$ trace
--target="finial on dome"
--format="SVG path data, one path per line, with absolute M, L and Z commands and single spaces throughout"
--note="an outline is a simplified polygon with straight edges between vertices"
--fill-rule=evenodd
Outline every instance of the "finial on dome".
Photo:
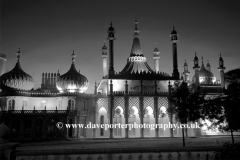
M 80 74 L 80 70 L 79 68 L 79 72 Z
M 221 51 L 220 53 L 220 58 L 221 56 Z
M 135 20 L 135 30 L 138 30 L 137 26 L 138 22 L 136 18 Z
M 173 24 L 173 30 L 175 30 L 175 26 Z
M 21 54 L 20 48 L 18 48 L 18 51 L 16 53 L 18 61 L 19 61 Z
M 195 52 L 195 56 L 197 56 L 196 51 Z
M 203 63 L 203 55 L 202 57 L 202 65 Z
M 135 21 L 135 26 L 134 33 L 135 31 L 134 36 L 134 37 L 138 37 L 139 36 L 139 32 L 140 32 L 138 29 L 137 24 L 138 26 L 138 22 L 136 18 Z
M 73 54 L 71 55 L 72 57 L 72 62 L 74 63 L 76 55 L 75 54 L 73 49 Z
M 110 26 L 112 27 L 112 22 L 111 20 Z

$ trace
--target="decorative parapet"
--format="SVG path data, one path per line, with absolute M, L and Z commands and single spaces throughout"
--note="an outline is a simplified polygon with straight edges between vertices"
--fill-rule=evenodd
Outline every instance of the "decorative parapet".
M 82 115 L 86 116 L 88 115 L 87 111 L 82 111 L 84 112 L 73 110 L 10 110 L 6 111 L 0 111 L 0 115 L 2 116 L 7 115 Z
M 123 95 L 127 96 L 125 95 L 134 96 L 141 96 L 139 95 L 146 96 L 166 96 L 170 93 L 166 92 L 156 92 L 158 93 L 152 92 L 141 92 L 143 93 L 136 91 L 130 91 L 126 93 L 125 91 L 114 91 L 112 95 L 121 96 L 125 96 Z
M 77 92 L 73 92 L 59 93 L 50 93 L 38 92 L 22 91 L 12 91 L 8 90 L 10 91 L 4 91 L 0 92 L 0 96 L 18 96 L 35 97 L 54 97 L 69 96 L 73 96 L 90 97 L 94 97 L 94 95 L 93 94 L 89 94 Z

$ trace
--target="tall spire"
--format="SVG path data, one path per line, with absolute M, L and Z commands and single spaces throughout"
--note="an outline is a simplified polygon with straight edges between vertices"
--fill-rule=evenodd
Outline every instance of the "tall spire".
M 22 55 L 20 49 L 20 47 L 16 53 L 18 61 L 18 63 L 21 55 Z
M 136 18 L 135 23 L 134 36 L 134 37 L 138 37 L 139 36 L 139 32 L 140 32 L 138 29 L 138 28 L 137 24 L 138 26 L 138 22 Z
M 73 52 L 71 56 L 72 56 L 72 63 L 74 63 L 76 55 L 75 54 L 73 49 Z
M 173 62 L 173 71 L 172 76 L 177 79 L 181 78 L 179 77 L 180 75 L 179 76 L 178 65 L 177 51 L 178 35 L 176 31 L 174 26 L 173 25 L 173 29 L 170 35 L 172 46 Z
M 139 32 L 140 32 L 137 27 L 138 22 L 139 21 L 135 20 L 135 26 L 134 33 L 134 37 L 131 51 L 130 56 L 141 55 L 143 56 L 140 43 L 139 36 Z
M 109 41 L 109 67 L 108 65 L 109 69 L 109 74 L 107 75 L 111 76 L 109 75 L 113 75 L 115 74 L 114 67 L 114 40 L 116 39 L 115 36 L 116 31 L 115 33 L 114 29 L 112 25 L 112 21 L 110 24 L 110 26 L 107 33 L 108 33 L 108 37 L 107 38 Z

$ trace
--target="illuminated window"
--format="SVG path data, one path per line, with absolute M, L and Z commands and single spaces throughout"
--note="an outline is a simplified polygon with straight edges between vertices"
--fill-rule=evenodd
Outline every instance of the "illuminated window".
M 70 99 L 69 101 L 68 99 L 68 106 L 69 110 L 74 110 L 74 104 L 75 106 L 74 101 L 75 100 Z
M 8 101 L 8 110 L 14 110 L 15 106 L 15 101 L 16 100 L 12 99 Z
M 117 136 L 121 136 L 121 126 L 117 125 L 120 124 L 121 125 L 122 118 L 121 115 L 115 115 L 114 118 L 114 123 L 116 126 L 116 128 L 114 128 L 114 135 Z
M 41 103 L 41 108 L 42 110 L 45 109 L 46 105 L 46 101 L 44 100 L 42 100 Z
M 147 125 L 145 126 L 149 126 L 150 122 L 150 116 L 148 114 L 144 116 L 144 123 Z M 150 135 L 150 128 L 146 128 L 148 127 L 144 128 L 144 135 Z
M 61 110 L 62 108 L 62 101 L 59 101 L 58 104 L 58 109 Z
M 100 130 L 100 136 L 104 136 L 104 128 L 101 127 Z M 101 116 L 100 119 L 100 123 L 101 125 L 104 124 L 104 116 Z
M 165 125 L 163 123 L 163 118 L 161 114 L 159 117 L 159 122 L 160 126 L 161 126 Z M 160 136 L 164 135 L 164 132 L 163 127 L 159 127 L 159 134 Z
M 23 104 L 22 105 L 23 109 L 27 109 L 27 100 L 23 100 Z
M 134 124 L 136 121 L 136 116 L 134 115 L 130 115 L 129 122 L 129 124 L 135 125 Z M 129 129 L 129 135 L 133 136 L 136 135 L 136 130 L 133 126 L 130 131 Z

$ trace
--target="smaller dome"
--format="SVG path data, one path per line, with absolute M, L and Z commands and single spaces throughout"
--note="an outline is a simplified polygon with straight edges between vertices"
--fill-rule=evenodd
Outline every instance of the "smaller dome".
M 157 44 L 155 44 L 154 52 L 159 52 L 159 50 L 157 46 Z
M 209 71 L 205 68 L 203 62 L 202 65 L 198 73 L 199 73 L 199 82 L 202 83 L 207 84 L 211 84 L 215 82 L 216 80 L 216 79 L 211 71 Z M 192 79 L 193 82 L 196 82 L 196 75 L 194 75 Z
M 223 61 L 223 58 L 221 56 L 221 52 L 220 55 L 219 61 Z
M 6 90 L 29 90 L 33 88 L 34 86 L 34 82 L 33 78 L 22 70 L 19 60 L 20 58 L 20 48 L 19 51 L 16 53 L 17 55 L 18 60 L 14 68 L 10 71 L 4 74 L 0 77 L 0 83 L 1 89 Z
M 107 48 L 104 42 L 104 47 L 103 45 L 102 50 L 107 50 Z
M 78 92 L 82 93 L 86 91 L 88 87 L 89 83 L 88 84 L 88 79 L 84 76 L 82 75 L 76 70 L 74 62 L 76 57 L 74 53 L 72 55 L 72 64 L 68 72 L 64 74 L 59 77 L 57 82 L 56 83 L 57 87 L 60 92 Z
M 173 29 L 171 33 L 172 34 L 177 34 L 177 33 L 174 26 L 173 25 Z
M 114 31 L 114 28 L 112 27 L 112 23 L 111 21 L 110 26 L 108 30 L 109 31 Z
M 208 61 L 206 67 L 211 67 L 209 62 Z

